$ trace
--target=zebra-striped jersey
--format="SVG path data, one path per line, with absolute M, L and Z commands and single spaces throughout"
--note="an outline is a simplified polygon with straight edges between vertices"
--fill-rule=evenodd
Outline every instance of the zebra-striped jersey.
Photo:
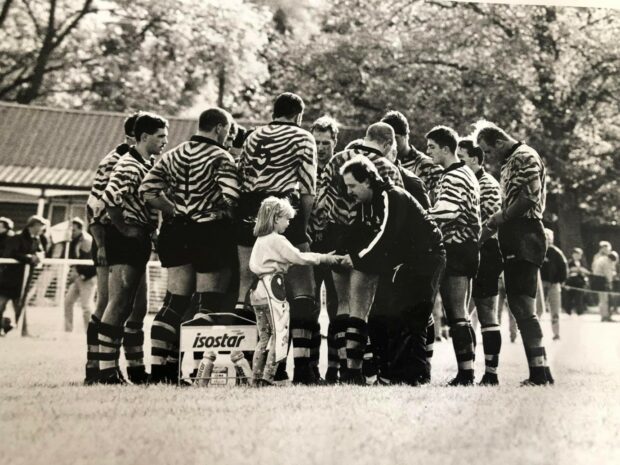
M 444 170 L 437 187 L 435 203 L 429 212 L 437 222 L 442 232 L 445 244 L 461 244 L 467 242 L 473 242 L 478 243 L 481 229 L 480 214 L 480 190 L 476 176 L 462 161 L 453 164 Z
M 242 193 L 258 192 L 286 194 L 291 193 L 315 195 L 316 189 L 317 152 L 313 136 L 307 131 L 292 123 L 274 121 L 255 130 L 248 138 L 244 144 L 238 165 L 240 180 L 240 189 Z
M 398 168 L 385 157 L 379 150 L 361 145 L 356 145 L 334 155 L 327 164 L 319 181 L 318 198 L 312 220 L 312 229 L 320 231 L 329 223 L 348 225 L 352 224 L 355 217 L 355 202 L 349 196 L 340 171 L 341 167 L 347 162 L 357 156 L 366 156 L 376 167 L 380 175 L 385 181 L 390 180 L 395 186 L 403 188 L 403 182 Z
M 417 175 L 425 184 L 429 195 L 432 199 L 438 183 L 443 171 L 441 167 L 433 162 L 432 158 L 426 155 L 412 146 L 410 146 L 410 150 L 401 160 L 402 166 Z
M 222 218 L 230 208 L 235 206 L 239 195 L 236 165 L 232 156 L 222 146 L 212 139 L 195 135 L 190 139 L 164 154 L 143 179 L 140 190 L 145 201 L 157 198 L 163 194 L 174 204 L 175 214 L 181 215 L 193 221 L 200 223 Z
M 503 206 L 505 210 L 516 201 L 521 192 L 535 204 L 521 216 L 528 218 L 542 219 L 546 200 L 546 171 L 543 163 L 538 153 L 532 148 L 522 143 L 517 143 L 501 164 L 500 183 Z
M 115 165 L 103 194 L 103 201 L 106 207 L 121 207 L 125 223 L 145 226 L 156 229 L 158 221 L 157 212 L 146 204 L 140 195 L 139 190 L 142 181 L 153 164 L 152 159 L 145 161 L 133 146 L 127 154 L 123 155 Z
M 106 155 L 99 164 L 96 170 L 95 177 L 86 203 L 87 217 L 90 224 L 109 224 L 110 220 L 105 211 L 105 206 L 103 202 L 103 193 L 107 185 L 111 173 L 120 158 L 129 151 L 130 147 L 128 144 L 121 144 Z
M 496 179 L 482 167 L 476 172 L 476 177 L 478 180 L 480 191 L 480 205 L 481 221 L 484 226 L 490 217 L 501 210 L 501 200 L 500 185 Z

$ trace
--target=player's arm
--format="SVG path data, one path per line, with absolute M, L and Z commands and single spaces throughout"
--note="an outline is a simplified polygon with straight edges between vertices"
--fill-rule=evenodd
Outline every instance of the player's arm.
M 221 190 L 224 201 L 228 207 L 228 214 L 231 218 L 239 200 L 240 190 L 239 178 L 235 162 L 231 155 L 226 154 L 226 156 L 222 156 L 222 160 L 216 171 L 216 181 Z
M 316 186 L 317 182 L 316 178 L 317 168 L 317 151 L 315 142 L 312 136 L 308 136 L 307 140 L 304 143 L 301 155 L 302 160 L 298 172 L 300 188 L 300 208 L 302 217 L 304 224 L 304 231 L 306 231 L 308 226 L 309 221 L 314 205 L 314 199 L 316 192 Z
M 125 196 L 139 187 L 139 176 L 130 165 L 123 165 L 119 162 L 115 167 L 110 177 L 109 181 L 103 194 L 103 199 L 106 211 L 113 225 L 124 235 L 128 237 L 139 237 L 142 233 L 127 223 L 124 218 L 122 206 Z
M 174 216 L 175 210 L 175 206 L 173 202 L 169 200 L 165 194 L 165 190 L 169 185 L 170 176 L 167 168 L 170 158 L 164 155 L 146 175 L 140 184 L 139 191 L 145 202 L 153 208 L 161 211 L 164 218 L 169 218 Z

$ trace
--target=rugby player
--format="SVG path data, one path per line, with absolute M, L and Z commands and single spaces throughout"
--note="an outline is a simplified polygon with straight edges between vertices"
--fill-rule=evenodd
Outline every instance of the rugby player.
M 355 215 L 354 200 L 349 196 L 343 181 L 340 169 L 346 162 L 357 156 L 367 157 L 376 167 L 383 180 L 390 180 L 397 186 L 403 188 L 403 183 L 399 170 L 385 157 L 395 148 L 394 130 L 386 123 L 374 123 L 368 127 L 363 143 L 350 144 L 350 148 L 336 154 L 328 163 L 322 175 L 316 213 L 328 247 L 340 254 L 358 252 L 365 236 L 362 232 L 352 230 L 352 226 Z M 338 300 L 338 315 L 332 322 L 340 364 L 339 376 L 342 382 L 364 384 L 365 380 L 361 373 L 362 360 L 368 338 L 366 320 L 372 304 L 378 281 L 378 274 L 362 272 L 358 270 L 342 268 L 332 272 Z
M 487 221 L 481 237 L 482 242 L 497 232 L 500 247 L 504 260 L 504 276 L 507 298 L 510 310 L 514 315 L 522 338 L 529 367 L 529 378 L 524 381 L 522 385 L 546 385 L 554 382 L 547 361 L 541 326 L 536 314 L 536 300 L 539 270 L 544 261 L 546 250 L 546 241 L 542 220 L 546 199 L 546 170 L 538 153 L 531 147 L 515 139 L 493 123 L 486 121 L 478 121 L 475 125 L 474 139 L 488 158 L 501 162 L 500 181 L 502 208 Z
M 499 385 L 497 373 L 499 357 L 501 346 L 501 336 L 498 312 L 499 278 L 502 272 L 503 262 L 496 234 L 480 244 L 480 262 L 477 274 L 473 281 L 472 298 L 469 309 L 471 313 L 475 308 L 481 327 L 483 348 L 485 356 L 485 373 L 480 381 L 480 385 Z M 470 139 L 461 139 L 458 143 L 457 156 L 475 173 L 480 189 L 480 206 L 481 222 L 484 226 L 490 218 L 501 209 L 501 200 L 499 184 L 493 176 L 484 169 L 484 152 Z
M 325 284 L 327 313 L 330 322 L 327 333 L 328 363 L 325 380 L 329 384 L 337 383 L 339 362 L 332 322 L 337 315 L 338 303 L 330 267 L 325 264 L 314 266 L 314 273 L 317 309 L 315 313 L 316 321 L 312 321 L 313 327 L 311 340 L 310 363 L 315 373 L 315 378 L 320 379 L 318 365 L 320 354 L 321 336 L 319 320 L 321 299 L 321 286 Z M 320 184 L 322 174 L 327 164 L 331 159 L 338 141 L 339 128 L 337 121 L 328 116 L 322 116 L 313 122 L 310 131 L 315 140 L 317 148 L 317 179 Z M 309 234 L 312 241 L 311 248 L 312 252 L 326 253 L 331 251 L 323 236 L 323 231 L 319 229 L 313 213 L 310 220 Z
M 115 165 L 103 193 L 103 200 L 106 212 L 110 218 L 111 226 L 106 229 L 105 248 L 106 259 L 109 267 L 109 299 L 98 328 L 100 360 L 100 382 L 107 384 L 123 384 L 118 372 L 118 361 L 123 330 L 123 325 L 130 313 L 152 249 L 151 238 L 157 227 L 157 213 L 144 202 L 139 193 L 139 188 L 143 178 L 152 166 L 151 156 L 159 155 L 167 143 L 168 123 L 165 119 L 155 114 L 141 113 L 136 120 L 134 128 L 136 143 Z M 143 321 L 138 321 L 136 325 L 141 331 Z
M 87 331 L 87 356 L 85 380 L 85 384 L 91 384 L 97 382 L 99 375 L 99 356 L 98 327 L 108 302 L 108 282 L 109 270 L 106 254 L 105 242 L 107 229 L 111 227 L 111 221 L 106 213 L 103 201 L 103 193 L 108 183 L 111 172 L 121 156 L 126 154 L 135 143 L 134 132 L 135 122 L 140 113 L 134 113 L 124 121 L 125 142 L 121 143 L 104 157 L 97 167 L 95 178 L 87 202 L 86 209 L 89 231 L 93 237 L 92 258 L 96 268 L 97 278 L 97 297 L 95 310 L 91 317 Z M 144 334 L 142 328 L 142 324 L 147 308 L 146 284 L 144 276 L 140 283 L 134 302 L 133 310 L 124 325 L 123 336 L 123 345 L 128 366 L 128 378 L 132 383 L 139 384 L 146 382 L 148 377 L 144 367 L 143 348 Z
M 427 152 L 437 164 L 443 167 L 442 175 L 438 183 L 434 205 L 429 212 L 439 225 L 443 235 L 447 258 L 445 274 L 440 288 L 441 296 L 450 329 L 458 366 L 457 376 L 448 384 L 453 386 L 474 384 L 475 335 L 469 319 L 468 308 L 471 289 L 471 282 L 478 270 L 479 256 L 478 244 L 481 227 L 480 223 L 479 188 L 478 182 L 474 174 L 456 154 L 458 135 L 453 129 L 445 126 L 436 126 L 426 134 L 427 144 Z
M 427 365 L 426 347 L 427 328 L 445 264 L 445 253 L 442 242 L 442 236 L 435 222 L 415 199 L 404 190 L 383 179 L 374 164 L 365 156 L 357 156 L 343 165 L 340 171 L 349 194 L 357 202 L 355 223 L 361 225 L 353 229 L 364 234 L 361 250 L 353 252 L 344 259 L 356 270 L 372 274 L 390 274 L 392 278 L 392 313 L 386 323 L 388 340 L 378 342 L 381 349 L 379 383 L 403 383 L 415 385 L 425 382 L 430 369 Z M 347 332 L 347 351 L 350 351 L 351 342 Z
M 162 266 L 167 269 L 167 290 L 163 305 L 155 318 L 151 329 L 152 355 L 151 382 L 177 382 L 179 335 L 181 320 L 189 305 L 192 293 L 196 292 L 196 302 L 201 313 L 218 312 L 224 311 L 225 294 L 228 288 L 236 255 L 232 219 L 239 195 L 236 166 L 233 157 L 223 146 L 229 134 L 232 118 L 228 112 L 219 108 L 211 108 L 204 111 L 199 117 L 197 133 L 187 141 L 165 153 L 143 179 L 140 191 L 148 205 L 162 212 L 163 221 L 157 247 Z
M 315 141 L 311 134 L 300 127 L 304 110 L 304 102 L 297 94 L 286 92 L 275 98 L 271 122 L 255 130 L 245 141 L 238 165 L 240 184 L 240 193 L 238 213 L 238 250 L 240 277 L 237 312 L 247 307 L 247 297 L 253 278 L 249 268 L 249 259 L 255 239 L 252 232 L 261 201 L 270 196 L 288 199 L 297 212 L 284 234 L 289 241 L 302 252 L 310 251 L 310 241 L 307 235 L 308 223 L 313 206 L 316 187 L 317 153 Z M 292 340 L 295 366 L 293 383 L 313 384 L 318 381 L 310 363 L 310 348 L 312 344 L 312 334 L 315 329 L 316 313 L 315 290 L 312 265 L 297 265 L 291 267 L 286 275 L 287 296 L 290 306 Z M 288 378 L 281 363 L 274 379 L 281 382 Z

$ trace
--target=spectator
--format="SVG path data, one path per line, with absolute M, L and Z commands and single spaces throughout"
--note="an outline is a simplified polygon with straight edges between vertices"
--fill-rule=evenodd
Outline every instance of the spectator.
M 561 304 L 561 286 L 566 281 L 568 273 L 568 267 L 566 258 L 560 249 L 554 245 L 554 234 L 552 230 L 545 228 L 545 233 L 547 244 L 547 248 L 546 255 L 541 270 L 541 275 L 543 286 L 546 309 L 551 313 L 551 321 L 553 336 L 553 340 L 560 340 L 559 323 Z
M 588 277 L 590 273 L 583 258 L 583 250 L 580 248 L 572 248 L 571 259 L 568 264 L 569 268 L 569 274 L 566 283 L 570 287 L 582 289 L 586 289 L 588 285 Z M 585 298 L 584 292 L 574 289 L 568 289 L 566 293 L 565 308 L 568 314 L 572 314 L 573 308 L 579 316 L 586 311 Z
M 44 251 L 39 237 L 43 228 L 48 223 L 45 219 L 38 215 L 34 215 L 29 218 L 23 231 L 7 239 L 3 257 L 16 259 L 23 264 L 23 265 L 5 265 L 0 268 L 0 317 L 1 319 L 5 308 L 8 301 L 11 300 L 14 307 L 16 324 L 19 320 L 21 310 L 20 299 L 23 286 L 24 268 L 24 264 L 35 265 L 39 264 L 44 255 Z M 2 319 L 3 329 L 5 333 L 12 329 L 11 323 L 5 324 L 5 319 Z
M 599 291 L 599 309 L 601 317 L 601 321 L 605 322 L 609 322 L 613 321 L 610 314 L 609 307 L 609 296 L 607 292 L 611 289 L 611 285 L 615 272 L 615 263 L 610 256 L 612 251 L 610 243 L 602 240 L 599 244 L 599 251 L 595 256 L 592 265 L 592 274 L 590 280 L 592 290 Z
M 82 310 L 85 332 L 94 309 L 94 297 L 96 289 L 96 270 L 94 266 L 82 265 L 72 266 L 70 271 L 69 278 L 71 282 L 68 288 L 65 300 L 65 331 L 70 333 L 73 329 L 73 310 L 75 304 L 79 297 Z M 92 259 L 91 253 L 93 240 L 91 235 L 84 231 L 84 222 L 79 218 L 74 218 L 71 223 L 71 241 L 69 245 L 70 249 L 68 254 L 70 259 Z
M 4 252 L 8 239 L 14 235 L 13 226 L 13 221 L 6 217 L 0 217 L 0 257 L 4 257 Z

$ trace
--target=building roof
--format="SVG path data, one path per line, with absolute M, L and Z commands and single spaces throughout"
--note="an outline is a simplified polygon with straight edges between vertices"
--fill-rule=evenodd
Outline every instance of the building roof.
M 89 190 L 98 162 L 124 139 L 123 122 L 127 115 L 120 113 L 65 110 L 0 102 L 0 186 L 54 188 Z M 188 138 L 196 129 L 196 119 L 168 118 L 170 124 L 168 148 L 172 148 Z

